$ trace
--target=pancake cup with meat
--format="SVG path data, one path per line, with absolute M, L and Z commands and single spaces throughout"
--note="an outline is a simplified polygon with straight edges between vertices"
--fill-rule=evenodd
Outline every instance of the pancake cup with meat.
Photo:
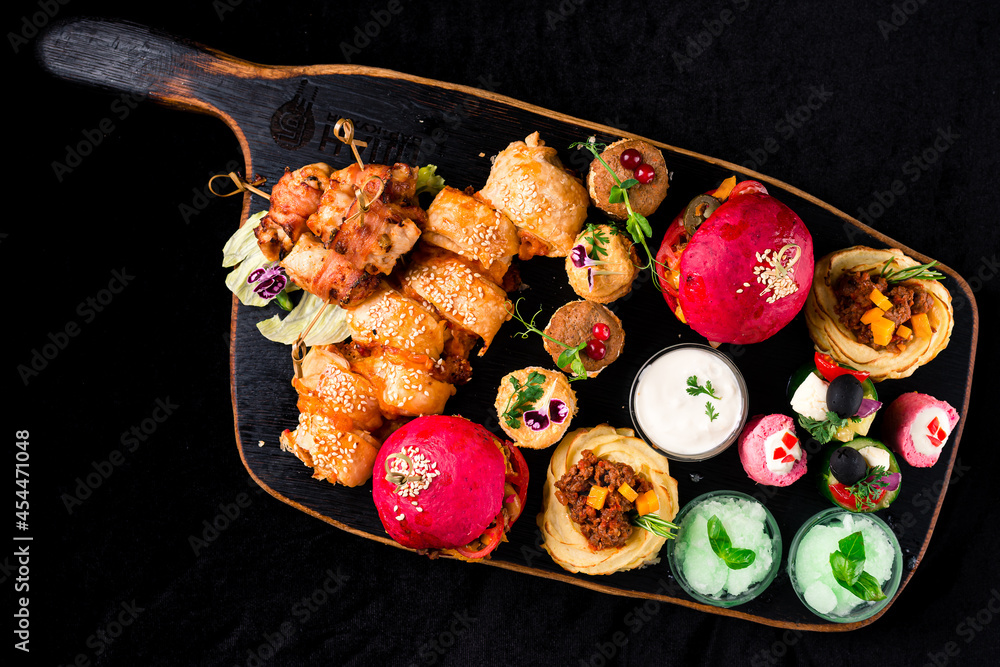
M 951 295 L 939 281 L 945 276 L 931 268 L 935 263 L 921 265 L 897 249 L 878 250 L 863 246 L 854 246 L 827 255 L 816 263 L 813 282 L 805 309 L 805 318 L 810 335 L 819 351 L 833 357 L 838 363 L 869 373 L 873 381 L 908 377 L 920 366 L 930 361 L 948 345 L 954 322 Z
M 486 559 L 506 538 L 506 534 L 523 511 L 529 478 L 527 464 L 517 448 L 498 439 L 482 426 L 460 417 L 433 415 L 415 419 L 393 433 L 382 446 L 375 461 L 372 494 L 381 521 L 390 537 L 403 546 L 434 557 L 444 555 L 471 561 Z
M 547 472 L 538 524 L 543 536 L 543 547 L 557 564 L 568 571 L 589 574 L 607 574 L 642 567 L 659 561 L 660 550 L 673 526 L 670 522 L 678 512 L 677 482 L 670 476 L 668 460 L 653 450 L 629 429 L 619 429 L 604 424 L 591 428 L 578 429 L 567 435 L 554 451 Z M 647 526 L 657 529 L 656 533 L 638 526 Z

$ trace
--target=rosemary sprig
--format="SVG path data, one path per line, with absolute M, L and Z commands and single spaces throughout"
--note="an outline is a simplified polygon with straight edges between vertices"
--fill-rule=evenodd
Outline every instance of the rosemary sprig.
M 906 268 L 894 270 L 888 270 L 894 260 L 890 259 L 884 264 L 880 273 L 880 277 L 884 278 L 888 283 L 896 283 L 911 279 L 924 280 L 944 280 L 946 276 L 937 271 L 931 269 L 939 263 L 936 260 L 928 263 Z
M 515 392 L 508 398 L 502 417 L 510 428 L 517 429 L 521 427 L 521 417 L 524 411 L 533 406 L 542 396 L 544 392 L 542 386 L 545 381 L 545 376 L 537 371 L 531 371 L 523 386 L 513 375 L 509 379 Z
M 642 529 L 661 537 L 668 539 L 673 539 L 677 536 L 671 531 L 678 529 L 677 525 L 663 519 L 655 513 L 650 513 L 641 516 L 634 512 L 629 515 L 631 525 Z
M 536 318 L 542 311 L 542 307 L 532 316 L 530 321 L 524 319 L 519 313 L 518 308 L 523 296 L 515 302 L 512 312 L 508 311 L 511 316 L 526 327 L 526 331 L 522 331 L 515 334 L 516 336 L 527 339 L 530 333 L 535 333 L 565 349 L 557 359 L 557 364 L 561 370 L 569 366 L 573 373 L 569 380 L 571 382 L 588 378 L 587 373 L 579 354 L 586 348 L 586 341 L 576 346 L 570 346 L 546 334 L 535 325 Z
M 634 243 L 641 245 L 646 252 L 647 262 L 639 270 L 651 270 L 653 276 L 654 284 L 659 291 L 664 292 L 659 275 L 653 268 L 654 264 L 663 264 L 656 261 L 645 239 L 652 237 L 652 229 L 648 220 L 645 216 L 633 210 L 628 194 L 628 189 L 640 183 L 636 178 L 630 178 L 623 182 L 601 156 L 601 152 L 606 148 L 605 144 L 597 143 L 592 136 L 587 142 L 573 142 L 568 148 L 587 148 L 610 174 L 615 183 L 612 187 L 609 194 L 609 203 L 624 203 L 627 213 L 626 230 L 632 238 Z

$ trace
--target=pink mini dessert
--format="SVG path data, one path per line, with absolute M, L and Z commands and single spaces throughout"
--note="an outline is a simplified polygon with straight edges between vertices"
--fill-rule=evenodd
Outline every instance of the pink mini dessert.
M 747 423 L 740 435 L 739 442 L 739 453 L 742 464 L 749 477 L 760 484 L 783 487 L 792 484 L 806 473 L 806 459 L 795 433 L 794 421 L 790 417 L 780 414 L 754 416 Z
M 885 413 L 885 420 L 883 424 L 883 435 L 886 443 L 908 463 L 915 467 L 932 467 L 940 456 L 944 446 L 959 419 L 957 411 L 945 401 L 940 401 L 929 395 L 916 392 L 911 392 L 902 395 L 890 404 Z

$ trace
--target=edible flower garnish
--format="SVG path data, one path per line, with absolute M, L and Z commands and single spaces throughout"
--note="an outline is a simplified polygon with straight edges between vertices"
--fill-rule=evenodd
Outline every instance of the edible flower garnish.
M 601 152 L 606 148 L 607 144 L 597 143 L 594 137 L 590 137 L 586 142 L 573 142 L 568 148 L 584 148 L 591 152 L 610 174 L 615 183 L 612 187 L 608 199 L 608 203 L 624 203 L 627 212 L 626 229 L 635 243 L 641 245 L 646 253 L 647 261 L 639 270 L 652 269 L 655 255 L 649 249 L 646 239 L 652 237 L 652 229 L 649 222 L 645 216 L 633 210 L 628 193 L 629 189 L 641 183 L 638 179 L 632 178 L 622 181 L 601 156 Z M 659 291 L 664 291 L 657 273 L 653 271 L 654 283 Z
M 252 290 L 259 296 L 267 300 L 271 300 L 281 294 L 287 285 L 288 279 L 283 268 L 276 262 L 271 262 L 251 272 L 247 279 L 248 283 L 252 284 L 256 283 Z
M 573 374 L 569 379 L 570 383 L 577 380 L 587 379 L 587 373 L 579 354 L 587 347 L 588 342 L 585 341 L 576 346 L 569 346 L 564 343 L 549 336 L 535 325 L 536 318 L 542 311 L 542 307 L 533 315 L 530 321 L 526 320 L 519 314 L 518 309 L 523 297 L 515 302 L 512 312 L 508 311 L 512 317 L 525 326 L 527 330 L 514 334 L 522 338 L 528 338 L 530 333 L 535 333 L 556 344 L 566 349 L 558 356 L 557 363 L 560 369 L 568 367 L 572 370 Z
M 858 531 L 840 540 L 838 544 L 839 549 L 830 554 L 830 562 L 834 578 L 841 586 L 859 598 L 866 601 L 879 601 L 886 597 L 878 581 L 870 574 L 864 571 L 865 557 L 864 542 L 862 532 Z
M 756 554 L 752 549 L 746 549 L 734 548 L 721 520 L 717 515 L 712 515 L 707 524 L 707 528 L 710 545 L 713 551 L 726 565 L 730 569 L 738 570 L 746 568 L 754 562 Z

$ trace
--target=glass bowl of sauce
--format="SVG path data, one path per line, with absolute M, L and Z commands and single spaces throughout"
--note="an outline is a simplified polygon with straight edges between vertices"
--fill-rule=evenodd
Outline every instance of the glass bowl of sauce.
M 630 413 L 636 432 L 643 440 L 659 449 L 670 459 L 693 462 L 706 460 L 719 454 L 736 441 L 748 417 L 749 403 L 746 383 L 740 371 L 727 355 L 707 345 L 695 343 L 685 343 L 669 347 L 656 353 L 640 368 L 633 382 L 630 395 Z

